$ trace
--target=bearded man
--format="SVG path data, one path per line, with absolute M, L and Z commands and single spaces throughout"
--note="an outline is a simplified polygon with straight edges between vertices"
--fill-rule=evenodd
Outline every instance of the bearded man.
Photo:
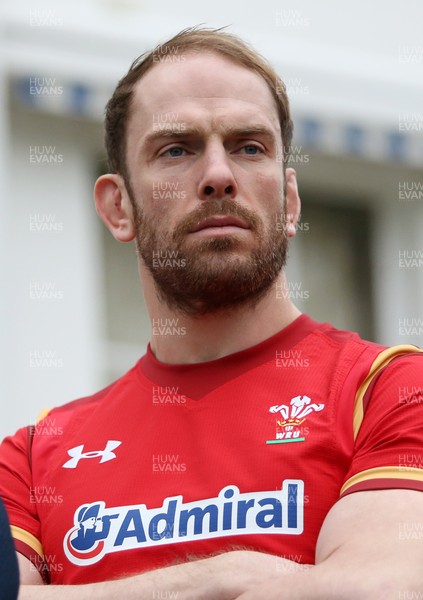
M 218 30 L 188 29 L 137 60 L 118 85 L 106 109 L 106 143 L 111 171 L 99 178 L 94 189 L 97 212 L 117 240 L 136 244 L 140 277 L 154 333 L 146 353 L 128 373 L 97 394 L 51 410 L 57 431 L 43 433 L 43 421 L 6 439 L 0 450 L 0 490 L 8 511 L 20 563 L 22 599 L 135 599 L 170 598 L 226 600 L 394 598 L 423 589 L 423 544 L 407 532 L 423 515 L 423 470 L 410 459 L 421 452 L 423 418 L 420 402 L 398 402 L 399 388 L 420 389 L 423 372 L 422 352 L 410 345 L 387 348 L 310 319 L 291 302 L 284 273 L 289 238 L 294 236 L 301 209 L 295 171 L 287 166 L 292 129 L 288 100 L 282 82 L 266 61 L 234 35 Z M 49 490 L 62 498 L 61 503 L 33 501 L 29 490 Z M 83 547 L 77 541 L 89 515 L 90 537 Z M 301 364 L 287 360 L 291 356 L 302 356 Z

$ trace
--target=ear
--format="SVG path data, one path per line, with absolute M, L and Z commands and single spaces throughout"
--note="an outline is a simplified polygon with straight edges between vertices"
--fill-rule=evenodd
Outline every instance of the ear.
M 286 197 L 286 207 L 287 221 L 286 230 L 288 237 L 294 237 L 296 233 L 296 226 L 300 216 L 301 208 L 301 203 L 298 191 L 296 173 L 294 169 L 289 167 L 285 171 Z
M 117 174 L 106 174 L 99 177 L 95 183 L 94 194 L 96 209 L 103 222 L 117 240 L 123 242 L 130 242 L 135 238 L 136 232 L 134 222 L 132 205 L 122 177 Z

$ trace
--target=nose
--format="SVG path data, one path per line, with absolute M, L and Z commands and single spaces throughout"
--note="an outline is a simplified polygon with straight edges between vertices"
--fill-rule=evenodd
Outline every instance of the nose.
M 198 195 L 201 200 L 229 198 L 234 198 L 237 194 L 237 184 L 225 149 L 222 144 L 217 143 L 205 151 L 202 162 L 202 174 L 199 184 Z

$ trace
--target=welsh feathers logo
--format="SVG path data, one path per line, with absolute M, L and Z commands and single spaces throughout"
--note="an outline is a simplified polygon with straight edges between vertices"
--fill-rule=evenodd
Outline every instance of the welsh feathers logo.
M 270 413 L 278 415 L 276 422 L 276 428 L 275 439 L 267 440 L 265 444 L 273 444 L 295 442 L 301 442 L 305 441 L 308 431 L 308 427 L 303 426 L 307 416 L 313 412 L 319 412 L 323 410 L 326 405 L 322 403 L 318 404 L 314 403 L 308 396 L 297 396 L 292 398 L 289 405 L 284 404 L 272 406 L 269 410 Z

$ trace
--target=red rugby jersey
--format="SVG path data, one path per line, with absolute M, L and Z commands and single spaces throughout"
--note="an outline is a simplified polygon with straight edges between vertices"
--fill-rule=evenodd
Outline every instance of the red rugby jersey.
M 192 554 L 203 556 L 241 546 L 282 556 L 303 563 L 314 563 L 316 540 L 325 516 L 340 496 L 356 491 L 389 488 L 423 489 L 422 440 L 422 353 L 413 346 L 382 347 L 302 315 L 280 333 L 254 347 L 214 361 L 191 365 L 167 365 L 156 360 L 150 350 L 128 373 L 102 391 L 50 411 L 35 427 L 21 429 L 0 446 L 0 491 L 8 511 L 17 548 L 54 584 L 71 584 L 101 581 L 133 574 L 185 560 Z

